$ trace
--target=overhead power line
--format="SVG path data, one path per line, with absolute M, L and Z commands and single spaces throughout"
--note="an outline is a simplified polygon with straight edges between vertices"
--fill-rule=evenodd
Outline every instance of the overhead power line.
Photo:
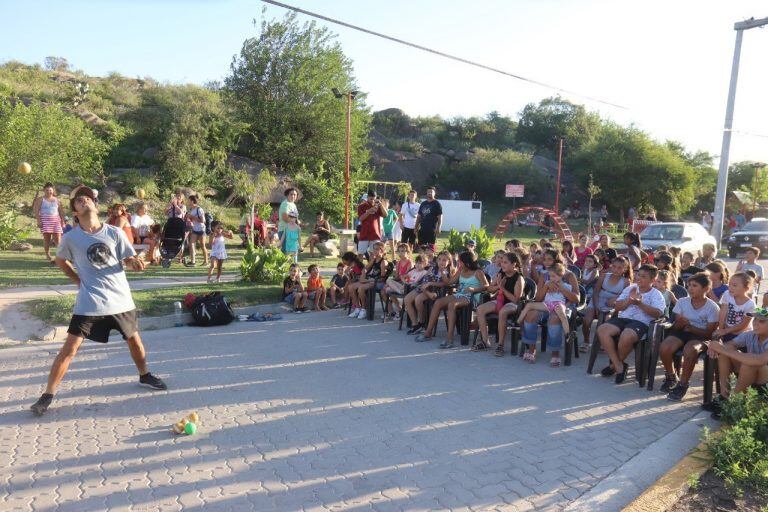
M 728 129 L 729 130 L 724 130 L 735 134 L 754 137 L 764 138 L 768 138 L 768 134 L 760 134 L 743 131 L 738 130 Z
M 273 0 L 260 0 L 266 3 L 287 9 L 362 32 L 394 42 L 466 64 L 493 72 L 536 85 L 556 91 L 620 109 L 627 110 L 627 107 L 615 103 L 572 91 L 543 82 L 525 77 L 497 68 L 456 56 L 378 32 L 374 31 L 317 13 L 309 11 L 280 2 Z

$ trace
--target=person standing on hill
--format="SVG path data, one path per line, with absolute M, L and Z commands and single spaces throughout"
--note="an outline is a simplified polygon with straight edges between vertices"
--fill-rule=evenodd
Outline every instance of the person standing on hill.
M 128 266 L 135 271 L 144 270 L 144 261 L 137 257 L 124 232 L 116 227 L 101 223 L 98 218 L 98 208 L 95 204 L 93 190 L 82 185 L 71 193 L 70 205 L 80 224 L 64 236 L 55 261 L 59 267 L 79 288 L 66 340 L 53 363 L 45 392 L 31 408 L 36 415 L 41 416 L 47 410 L 71 362 L 85 338 L 102 343 L 107 343 L 112 329 L 119 331 L 128 344 L 132 358 L 138 370 L 140 385 L 159 390 L 168 389 L 164 382 L 150 373 L 147 367 L 145 351 L 138 330 L 137 312 L 123 267 Z
M 419 245 L 428 245 L 434 250 L 436 239 L 441 227 L 443 213 L 441 203 L 435 199 L 436 191 L 434 187 L 428 187 L 426 191 L 427 199 L 421 203 L 415 225 L 415 231 L 417 232 Z
M 56 190 L 52 183 L 46 183 L 43 188 L 43 196 L 35 200 L 33 207 L 34 215 L 37 220 L 38 227 L 43 235 L 45 256 L 51 264 L 55 263 L 50 254 L 50 245 L 59 246 L 64 227 L 66 223 L 64 212 L 60 202 L 56 195 Z

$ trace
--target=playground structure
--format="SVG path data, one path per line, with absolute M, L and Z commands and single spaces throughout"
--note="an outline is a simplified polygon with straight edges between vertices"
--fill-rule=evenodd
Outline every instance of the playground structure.
M 523 224 L 518 221 L 518 216 L 522 215 L 527 217 L 530 213 L 534 213 L 534 224 L 529 223 L 526 225 L 533 225 L 548 232 L 553 232 L 561 240 L 573 240 L 573 235 L 567 223 L 563 220 L 561 216 L 553 210 L 547 208 L 532 206 L 527 206 L 512 210 L 503 217 L 495 228 L 494 236 L 498 238 L 504 237 L 511 223 L 514 225 Z M 549 216 L 552 220 L 552 225 L 548 227 L 545 223 L 538 220 L 543 215 L 544 217 Z

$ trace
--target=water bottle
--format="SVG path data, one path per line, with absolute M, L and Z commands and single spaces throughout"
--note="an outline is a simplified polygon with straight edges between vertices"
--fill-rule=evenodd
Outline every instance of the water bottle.
M 183 326 L 183 322 L 182 303 L 179 301 L 175 301 L 174 304 L 175 323 L 175 327 L 179 327 Z

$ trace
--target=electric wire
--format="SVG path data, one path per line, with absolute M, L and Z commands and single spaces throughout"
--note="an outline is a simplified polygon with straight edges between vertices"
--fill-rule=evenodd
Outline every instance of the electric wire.
M 494 67 L 450 54 L 378 32 L 320 14 L 273 0 L 260 0 L 263 2 L 290 10 L 365 33 L 449 59 L 496 73 L 566 94 L 627 111 L 627 107 L 608 101 L 579 93 L 534 79 L 528 78 Z

